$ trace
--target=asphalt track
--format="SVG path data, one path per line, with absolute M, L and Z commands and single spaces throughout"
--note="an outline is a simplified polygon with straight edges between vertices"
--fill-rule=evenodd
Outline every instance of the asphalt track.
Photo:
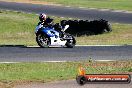
M 132 61 L 132 46 L 128 45 L 130 46 L 77 46 L 73 48 L 62 48 L 58 47 L 54 48 L 42 48 L 34 47 L 16 46 L 1 46 L 0 49 L 0 62 L 34 62 L 57 61 L 72 61 L 87 60 L 91 58 L 91 59 L 96 60 L 124 60 L 131 59 Z
M 0 9 L 5 9 L 19 11 L 34 13 L 41 13 L 43 12 L 49 14 L 47 15 L 52 15 L 62 17 L 69 17 L 88 20 L 100 19 L 104 19 L 110 21 L 110 22 L 123 23 L 127 23 L 131 24 L 132 22 L 132 13 L 128 13 L 116 11 L 108 10 L 110 11 L 103 11 L 95 9 L 83 9 L 79 8 L 67 7 L 46 5 L 31 4 L 21 3 L 8 2 L 4 2 L 0 1 Z
M 63 81 L 59 81 L 48 83 L 34 83 L 19 85 L 18 85 L 13 88 L 132 88 L 132 82 L 129 84 L 121 84 L 117 83 L 119 84 L 113 84 L 115 83 L 111 84 L 113 83 L 109 84 L 102 84 L 104 83 L 100 84 L 95 83 L 97 84 L 86 84 L 82 86 L 78 85 L 75 80 L 65 80 Z
M 72 49 L 62 48 L 36 48 L 34 47 L 30 48 L 18 46 L 12 47 L 7 46 L 5 47 L 1 46 L 3 47 L 0 47 L 0 61 L 3 62 L 7 61 L 11 62 L 28 61 L 65 61 L 82 60 L 91 58 L 97 60 L 111 60 L 128 59 L 132 59 L 132 46 L 119 46 L 95 47 L 86 47 L 88 46 L 80 47 L 76 47 Z M 74 17 L 84 19 L 97 19 L 102 18 L 113 22 L 124 23 L 132 23 L 132 13 L 117 12 L 107 11 L 94 10 L 84 9 L 75 8 L 67 7 L 55 6 L 47 5 L 29 4 L 23 3 L 5 2 L 0 1 L 0 8 L 2 9 L 6 9 L 11 10 L 28 12 L 35 13 L 40 13 L 44 12 L 51 15 L 69 17 Z

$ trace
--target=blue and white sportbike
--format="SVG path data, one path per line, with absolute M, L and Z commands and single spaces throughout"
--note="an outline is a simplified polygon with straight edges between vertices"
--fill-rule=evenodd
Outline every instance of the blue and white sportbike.
M 44 48 L 45 47 L 56 46 L 60 46 L 64 47 L 73 48 L 75 46 L 76 42 L 75 38 L 70 34 L 66 33 L 65 34 L 65 30 L 69 27 L 69 25 L 65 25 L 63 29 L 61 26 L 61 31 L 58 31 L 54 28 L 56 27 L 45 27 L 41 24 L 39 24 L 36 28 L 35 32 L 36 36 L 36 42 L 37 42 L 39 46 Z

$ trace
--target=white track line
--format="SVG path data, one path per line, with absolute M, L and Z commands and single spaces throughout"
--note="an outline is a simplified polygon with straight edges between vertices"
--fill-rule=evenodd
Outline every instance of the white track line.
M 41 62 L 46 62 L 55 63 L 59 63 L 64 62 L 62 63 L 66 62 L 70 62 L 68 61 L 43 61 Z
M 0 64 L 11 64 L 20 63 L 22 62 L 0 62 Z
M 71 61 L 38 61 L 41 63 L 60 63 L 69 62 Z M 11 64 L 22 63 L 26 63 L 24 62 L 0 62 L 0 64 Z M 29 61 L 29 63 L 30 63 L 30 62 Z
M 113 61 L 117 61 L 115 60 L 96 60 L 94 61 L 106 62 Z
M 60 63 L 71 62 L 75 62 L 73 61 L 38 61 L 41 63 Z M 22 63 L 26 63 L 24 62 L 0 62 L 0 64 L 11 64 Z M 117 61 L 115 60 L 93 60 L 96 61 L 104 62 L 113 61 Z M 38 62 L 37 61 L 37 63 L 38 63 Z
M 127 46 L 125 45 L 75 45 L 78 46 Z M 34 47 L 38 47 L 40 46 L 26 46 L 30 48 L 31 47 L 31 48 Z M 49 46 L 52 47 L 62 47 L 60 46 Z
M 80 8 L 89 10 L 93 10 L 104 11 L 116 12 L 127 13 L 132 13 L 132 11 L 122 10 L 118 10 L 106 9 L 101 9 L 95 8 L 91 8 L 79 7 Z
M 123 45 L 75 45 L 78 46 L 125 46 Z

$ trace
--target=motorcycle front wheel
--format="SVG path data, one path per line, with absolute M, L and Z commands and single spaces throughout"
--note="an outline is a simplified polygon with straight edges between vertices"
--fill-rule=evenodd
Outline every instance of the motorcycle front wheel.
M 41 34 L 37 34 L 36 37 L 36 41 L 39 46 L 43 48 L 48 47 L 49 47 L 50 43 L 50 38 L 45 35 L 40 33 Z

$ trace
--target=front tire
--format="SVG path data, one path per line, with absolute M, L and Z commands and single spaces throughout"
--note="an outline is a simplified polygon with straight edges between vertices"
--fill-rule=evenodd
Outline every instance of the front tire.
M 50 43 L 50 38 L 49 37 L 45 35 L 40 33 L 41 34 L 37 34 L 36 37 L 36 41 L 39 46 L 43 48 L 48 47 L 49 47 Z

